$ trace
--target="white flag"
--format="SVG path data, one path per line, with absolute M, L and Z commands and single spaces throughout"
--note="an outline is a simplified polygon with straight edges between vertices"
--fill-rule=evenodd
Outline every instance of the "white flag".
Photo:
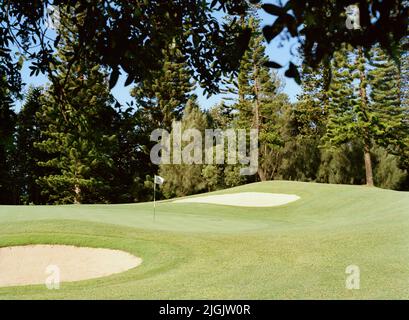
M 164 178 L 163 178 L 159 176 L 155 175 L 154 178 L 154 183 L 159 184 L 157 185 L 162 185 L 164 182 L 165 181 Z

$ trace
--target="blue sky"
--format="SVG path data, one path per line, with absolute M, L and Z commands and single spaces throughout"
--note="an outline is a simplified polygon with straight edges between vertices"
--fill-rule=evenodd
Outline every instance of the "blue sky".
M 291 101 L 296 101 L 296 96 L 300 91 L 300 87 L 291 79 L 284 77 L 284 73 L 289 62 L 290 61 L 297 62 L 296 58 L 289 53 L 295 51 L 297 44 L 295 41 L 282 43 L 277 39 L 274 41 L 267 45 L 267 54 L 271 60 L 279 63 L 285 67 L 279 70 L 278 71 L 284 82 L 284 92 L 287 93 Z M 122 74 L 116 86 L 112 89 L 112 93 L 117 100 L 123 105 L 133 100 L 129 93 L 132 85 L 125 87 L 124 84 L 126 76 Z M 25 91 L 30 85 L 39 86 L 47 84 L 47 77 L 44 75 L 40 75 L 36 77 L 30 77 L 29 62 L 25 62 L 22 73 L 23 82 L 26 84 Z M 201 88 L 197 88 L 195 92 L 198 96 L 199 103 L 201 107 L 207 109 L 220 102 L 223 100 L 223 95 L 214 95 L 209 98 L 205 97 Z M 273 21 L 273 17 L 262 12 L 260 12 L 260 17 L 262 22 L 262 26 Z M 17 110 L 21 106 L 22 102 L 20 101 L 16 103 Z

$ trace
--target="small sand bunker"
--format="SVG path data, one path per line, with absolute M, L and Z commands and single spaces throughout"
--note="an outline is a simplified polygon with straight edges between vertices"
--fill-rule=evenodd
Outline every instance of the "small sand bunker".
M 113 274 L 122 272 L 136 267 L 141 264 L 142 260 L 124 251 L 98 248 L 79 247 L 63 245 L 30 245 L 26 246 L 17 246 L 0 248 L 0 286 L 28 285 L 29 284 L 45 284 L 48 277 L 53 274 L 56 275 L 56 266 L 59 272 L 60 282 L 76 281 L 107 276 Z
M 173 203 L 204 203 L 213 204 L 234 206 L 253 207 L 270 207 L 283 205 L 300 199 L 300 197 L 296 195 L 286 194 L 262 193 L 256 192 L 243 192 L 241 193 L 236 193 L 219 195 L 215 195 L 203 196 L 174 200 Z

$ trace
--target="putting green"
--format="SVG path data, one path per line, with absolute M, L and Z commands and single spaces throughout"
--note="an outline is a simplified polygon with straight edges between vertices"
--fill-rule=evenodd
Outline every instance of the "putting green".
M 48 206 L 0 206 L 0 247 L 36 244 L 57 244 L 123 250 L 143 259 L 143 263 L 136 268 L 103 278 L 63 283 L 59 290 L 49 290 L 43 285 L 0 288 L 0 299 L 76 299 L 81 298 L 104 299 L 275 299 L 279 298 L 358 299 L 409 299 L 409 193 L 354 186 L 275 181 L 248 185 L 209 194 L 216 195 L 251 192 L 299 195 L 300 199 L 282 206 L 253 208 L 199 203 L 177 203 L 166 201 L 158 202 L 155 222 L 152 203 L 118 205 Z M 346 268 L 353 264 L 360 268 L 360 290 L 346 289 Z

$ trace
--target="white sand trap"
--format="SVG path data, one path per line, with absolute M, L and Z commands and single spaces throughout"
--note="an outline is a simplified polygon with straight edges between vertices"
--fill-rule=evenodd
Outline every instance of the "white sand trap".
M 45 284 L 48 277 L 53 274 L 55 275 L 55 269 L 49 269 L 47 274 L 47 266 L 57 266 L 59 269 L 61 282 L 76 281 L 107 276 L 113 274 L 123 272 L 141 264 L 141 259 L 123 251 L 107 249 L 80 247 L 61 245 L 29 245 L 27 246 L 17 246 L 0 248 L 0 286 L 28 285 L 29 284 Z
M 297 195 L 285 194 L 264 193 L 254 192 L 243 192 L 241 193 L 237 193 L 217 195 L 202 196 L 175 200 L 172 202 L 177 203 L 204 203 L 213 204 L 234 206 L 255 207 L 269 207 L 278 206 L 293 202 L 301 198 Z

